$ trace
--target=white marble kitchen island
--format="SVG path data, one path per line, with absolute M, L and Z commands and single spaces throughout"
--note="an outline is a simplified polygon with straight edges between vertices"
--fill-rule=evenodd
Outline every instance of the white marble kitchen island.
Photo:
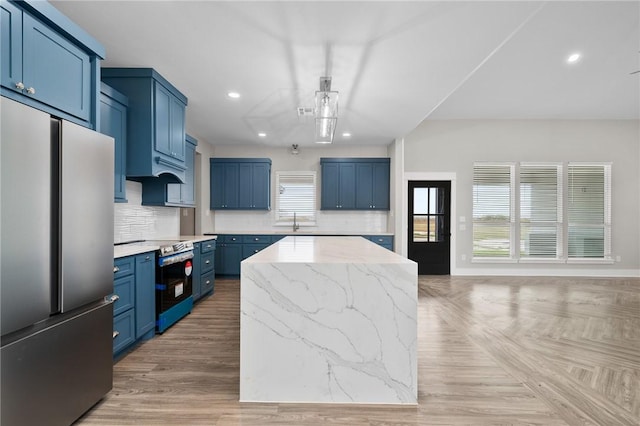
M 241 262 L 241 279 L 240 401 L 330 403 L 417 404 L 417 264 L 360 237 L 306 237 L 289 236 Z

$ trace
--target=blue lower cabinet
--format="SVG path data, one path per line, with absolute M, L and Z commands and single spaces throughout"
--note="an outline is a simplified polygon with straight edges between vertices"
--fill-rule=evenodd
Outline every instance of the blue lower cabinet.
M 149 252 L 141 254 L 114 259 L 114 295 L 118 297 L 114 304 L 113 352 L 114 356 L 118 356 L 126 349 L 132 346 L 135 342 L 153 337 L 155 330 L 155 252 Z
M 201 294 L 203 295 L 211 292 L 212 293 L 214 292 L 215 276 L 215 272 L 216 271 L 212 270 L 211 271 L 206 273 L 202 275 L 201 280 Z
M 194 244 L 193 272 L 192 283 L 192 295 L 195 302 L 199 299 L 212 293 L 214 288 L 214 280 L 216 265 L 218 262 L 218 253 L 219 251 L 216 239 L 199 242 Z
M 243 244 L 242 258 L 243 260 L 259 252 L 269 246 L 270 244 L 262 243 L 264 244 Z
M 194 256 L 192 260 L 192 296 L 196 302 L 201 296 L 201 243 L 197 241 L 194 245 Z
M 114 317 L 113 326 L 113 353 L 116 355 L 135 342 L 135 309 L 131 309 Z
M 136 256 L 135 286 L 136 288 L 136 339 L 147 338 L 152 337 L 154 333 L 155 317 L 155 256 L 152 252 Z
M 389 236 L 371 235 L 372 236 L 367 236 L 366 238 L 375 243 L 389 250 L 393 251 L 393 236 Z

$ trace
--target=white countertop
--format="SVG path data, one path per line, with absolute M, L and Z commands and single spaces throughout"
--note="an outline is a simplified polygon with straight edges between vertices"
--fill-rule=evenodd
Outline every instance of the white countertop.
M 125 257 L 158 250 L 160 246 L 156 243 L 150 242 L 140 242 L 136 243 L 132 243 L 114 246 L 114 259 L 117 258 Z
M 305 228 L 301 228 L 294 232 L 290 227 L 284 227 L 281 229 L 256 231 L 238 230 L 220 231 L 215 234 L 224 235 L 292 235 L 294 234 L 302 236 L 312 236 L 316 235 L 321 236 L 369 236 L 373 235 L 388 236 L 393 236 L 395 233 L 385 232 L 365 232 L 343 231 L 324 231 L 306 230 Z
M 288 236 L 243 261 L 243 263 L 345 263 L 370 264 L 411 263 L 414 262 L 361 237 L 311 236 Z
M 117 258 L 125 257 L 139 254 L 158 250 L 160 245 L 155 241 L 144 241 L 142 242 L 138 242 L 119 245 L 114 245 L 114 259 Z M 159 240 L 189 240 L 195 243 L 214 239 L 218 239 L 216 235 L 181 235 L 177 237 L 170 237 L 158 239 Z

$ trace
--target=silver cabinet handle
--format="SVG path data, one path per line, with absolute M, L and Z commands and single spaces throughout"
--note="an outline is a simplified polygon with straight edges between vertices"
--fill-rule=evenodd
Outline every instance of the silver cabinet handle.
M 120 270 L 120 268 L 118 266 L 114 266 L 113 271 L 115 273 L 119 272 Z
M 117 294 L 113 294 L 115 295 L 112 295 L 109 299 L 110 302 L 114 303 L 120 299 L 120 298 Z
M 206 285 L 210 284 L 210 280 L 207 280 L 205 284 L 208 284 Z
M 150 256 L 146 256 L 145 259 L 146 260 L 148 260 L 146 261 L 150 260 Z
M 210 244 L 209 244 L 205 247 L 210 248 L 213 246 Z
M 254 241 L 259 241 L 259 239 L 260 238 L 256 237 L 255 236 Z
M 256 249 L 255 248 L 254 253 L 258 253 L 259 251 L 260 250 Z
M 24 90 L 25 87 L 23 83 L 21 82 L 19 82 L 15 84 L 16 89 L 20 90 Z
M 120 332 L 118 331 L 113 331 L 112 338 L 114 339 L 119 336 Z
M 27 88 L 27 93 L 31 95 L 35 94 L 36 92 L 35 88 L 31 87 Z
M 210 260 L 206 260 L 205 263 L 205 264 L 209 264 L 210 262 Z

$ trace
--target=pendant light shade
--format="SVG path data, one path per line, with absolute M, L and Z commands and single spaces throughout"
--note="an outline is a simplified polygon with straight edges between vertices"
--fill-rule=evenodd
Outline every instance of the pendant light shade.
M 338 112 L 338 91 L 331 91 L 331 77 L 320 77 L 320 90 L 315 93 L 315 139 L 316 143 L 323 143 L 327 144 L 332 143 L 336 128 Z

